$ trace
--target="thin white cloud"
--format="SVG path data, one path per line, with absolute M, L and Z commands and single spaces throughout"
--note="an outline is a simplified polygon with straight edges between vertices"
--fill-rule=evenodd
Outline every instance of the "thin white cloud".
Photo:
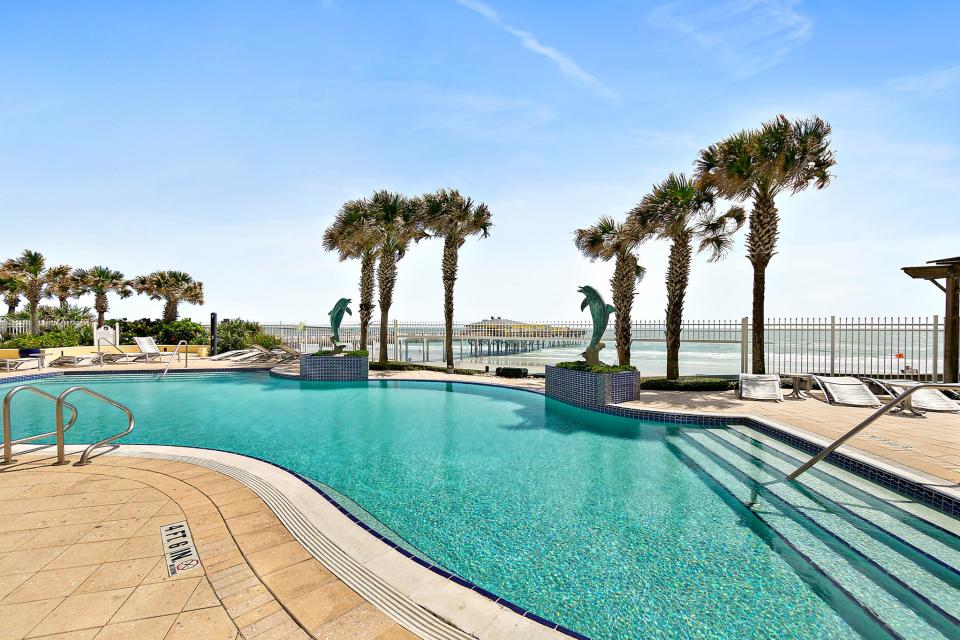
M 730 0 L 716 6 L 702 0 L 679 0 L 655 7 L 647 17 L 653 26 L 681 34 L 711 53 L 737 77 L 750 77 L 778 64 L 796 47 L 808 39 L 813 31 L 813 20 L 797 11 L 797 0 Z
M 554 62 L 563 74 L 589 87 L 599 95 L 612 100 L 616 100 L 618 95 L 594 76 L 586 71 L 568 55 L 550 46 L 544 44 L 531 33 L 505 22 L 497 11 L 488 5 L 478 0 L 453 0 L 458 4 L 478 14 L 492 24 L 518 39 L 524 48 L 536 54 L 544 57 Z
M 960 85 L 960 64 L 933 70 L 913 76 L 902 77 L 891 80 L 888 84 L 889 88 L 895 91 L 909 93 L 925 93 L 943 91 Z

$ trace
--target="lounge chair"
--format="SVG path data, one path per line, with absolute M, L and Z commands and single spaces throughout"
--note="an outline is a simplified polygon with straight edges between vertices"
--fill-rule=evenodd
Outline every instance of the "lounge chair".
M 40 361 L 38 358 L 27 357 L 29 358 L 18 358 L 0 359 L 0 364 L 5 365 L 6 372 L 25 369 L 31 368 L 28 365 L 33 362 L 39 369 Z
M 280 361 L 284 359 L 285 355 L 282 351 L 268 349 L 260 345 L 252 345 L 251 349 L 254 349 L 258 357 L 254 356 L 255 357 L 244 358 L 239 361 L 264 361 L 275 360 Z
M 140 354 L 131 354 L 137 356 L 142 356 L 147 363 L 153 360 L 162 361 L 166 357 L 168 362 L 173 359 L 173 352 L 164 352 L 159 349 L 155 342 L 154 337 L 147 337 L 135 337 L 134 340 L 140 350 Z
M 103 364 L 102 354 L 98 352 L 80 355 L 62 355 L 49 362 L 46 366 L 62 366 L 66 365 L 75 366 L 90 366 Z
M 741 373 L 739 378 L 738 391 L 738 397 L 741 399 L 760 400 L 771 400 L 779 402 L 783 401 L 783 394 L 780 382 L 780 376 L 776 374 L 751 374 Z
M 207 359 L 216 361 L 223 360 L 233 360 L 241 356 L 250 355 L 256 351 L 253 349 L 239 349 L 237 350 L 231 350 L 210 357 Z
M 919 414 L 925 411 L 938 412 L 960 412 L 960 403 L 949 398 L 938 389 L 922 389 L 915 392 L 905 400 L 903 409 Z M 877 385 L 893 398 L 910 388 L 921 384 L 914 380 L 901 379 L 885 380 L 866 378 L 865 380 Z
M 815 375 L 811 377 L 823 392 L 826 399 L 829 404 L 865 407 L 880 407 L 882 403 L 863 381 L 853 377 L 842 377 L 820 376 Z
M 301 356 L 301 352 L 286 345 L 281 343 L 275 350 L 284 353 L 282 360 L 287 361 L 298 361 Z

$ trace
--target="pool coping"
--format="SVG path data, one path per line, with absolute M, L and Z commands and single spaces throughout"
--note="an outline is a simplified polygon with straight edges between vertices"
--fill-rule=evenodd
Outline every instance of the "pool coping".
M 413 555 L 366 524 L 308 479 L 278 464 L 247 455 L 211 449 L 165 445 L 130 445 L 119 445 L 118 454 L 175 459 L 216 469 L 244 483 L 259 495 L 303 546 L 343 581 L 403 625 L 413 624 L 409 617 L 418 607 L 432 614 L 434 623 L 442 620 L 462 635 L 423 635 L 440 638 L 513 638 L 519 624 L 534 624 L 533 637 L 590 639 L 589 637 L 533 613 L 473 583 Z M 802 451 L 816 453 L 831 441 L 795 427 L 753 415 L 650 410 L 612 404 L 596 408 L 582 407 L 547 397 L 542 390 L 478 381 L 446 381 L 422 378 L 382 379 L 372 378 L 368 381 L 472 385 L 526 391 L 563 405 L 609 415 L 652 422 L 710 426 L 744 426 Z M 952 517 L 960 516 L 960 491 L 939 485 L 943 480 L 855 449 L 829 455 L 827 461 L 848 472 L 910 497 Z M 242 369 L 196 369 L 181 372 L 232 374 L 271 372 L 269 367 Z M 151 370 L 87 371 L 83 373 L 111 375 L 157 373 Z M 35 379 L 77 374 L 73 370 L 24 377 Z M 67 451 L 82 451 L 82 445 L 72 445 Z M 341 551 L 341 556 L 329 556 L 332 548 Z M 377 572 L 366 565 L 378 560 Z M 401 607 L 395 602 L 399 589 Z M 941 498 L 929 500 L 930 493 Z M 365 535 L 356 536 L 358 527 Z M 324 500 L 313 499 L 318 493 Z M 428 634 L 430 629 L 417 630 Z

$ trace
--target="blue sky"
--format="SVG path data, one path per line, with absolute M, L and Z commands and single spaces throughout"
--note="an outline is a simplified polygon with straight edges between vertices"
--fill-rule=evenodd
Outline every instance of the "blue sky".
M 572 246 L 571 232 L 603 215 L 622 215 L 670 171 L 688 171 L 700 147 L 776 115 L 819 115 L 834 125 L 835 182 L 825 190 L 781 197 L 781 242 L 768 274 L 768 311 L 772 316 L 942 314 L 942 297 L 932 285 L 909 280 L 898 267 L 960 253 L 960 55 L 956 50 L 958 3 L 737 1 L 645 3 L 622 1 L 567 3 L 448 0 L 379 2 L 338 0 L 306 2 L 24 3 L 0 0 L 0 256 L 12 256 L 27 246 L 44 252 L 52 262 L 84 266 L 104 263 L 131 276 L 161 268 L 185 269 L 206 283 L 208 304 L 184 310 L 198 319 L 211 311 L 266 320 L 319 321 L 340 295 L 356 297 L 357 266 L 322 252 L 319 238 L 341 202 L 383 188 L 414 194 L 451 186 L 489 204 L 496 222 L 491 237 L 463 248 L 456 315 L 466 321 L 492 314 L 530 320 L 580 318 L 578 284 L 606 287 L 612 265 L 586 263 Z M 749 313 L 751 278 L 741 234 L 731 255 L 718 265 L 696 260 L 687 302 L 688 318 L 738 318 Z M 401 261 L 393 314 L 400 319 L 441 319 L 440 244 L 427 241 Z M 657 242 L 640 248 L 640 261 L 650 269 L 634 307 L 637 318 L 662 317 L 667 246 Z M 117 315 L 157 315 L 158 304 L 136 298 L 113 303 Z

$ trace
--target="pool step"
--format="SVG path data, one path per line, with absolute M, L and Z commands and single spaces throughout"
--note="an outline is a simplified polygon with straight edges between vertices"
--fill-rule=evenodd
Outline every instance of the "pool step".
M 889 574 L 898 585 L 926 600 L 954 625 L 960 625 L 960 577 L 950 568 L 940 564 L 902 540 L 852 512 L 843 509 L 804 486 L 780 481 L 785 478 L 785 473 L 778 473 L 734 442 L 722 437 L 719 430 L 696 430 L 687 433 L 708 448 L 713 448 L 717 455 L 736 469 L 757 481 L 770 484 L 765 488 L 796 510 L 841 544 L 860 554 L 878 570 Z
M 872 534 L 879 532 L 894 538 L 894 544 L 906 545 L 906 554 L 920 557 L 921 562 L 930 563 L 930 570 L 948 582 L 956 589 L 960 589 L 960 538 L 924 520 L 916 515 L 892 505 L 837 477 L 832 476 L 825 470 L 813 469 L 791 484 L 822 505 L 846 517 L 860 527 L 865 522 L 875 528 Z M 772 448 L 770 442 L 758 439 L 751 434 L 730 429 L 708 431 L 714 438 L 760 464 L 777 471 L 776 476 L 781 479 L 808 458 L 789 448 Z M 890 498 L 902 501 L 902 497 L 886 492 Z
M 867 637 L 886 631 L 888 636 L 914 640 L 960 637 L 952 618 L 889 576 L 871 560 L 855 552 L 814 519 L 793 506 L 770 487 L 759 486 L 755 476 L 764 477 L 764 472 L 740 460 L 732 453 L 722 451 L 709 435 L 698 432 L 703 430 L 681 430 L 678 435 L 667 437 L 669 443 L 743 505 L 751 505 L 750 512 L 807 559 L 814 568 L 833 583 L 837 591 L 857 603 L 873 621 L 874 629 L 864 630 L 862 621 L 847 620 Z M 828 594 L 827 599 L 835 602 L 838 594 Z

